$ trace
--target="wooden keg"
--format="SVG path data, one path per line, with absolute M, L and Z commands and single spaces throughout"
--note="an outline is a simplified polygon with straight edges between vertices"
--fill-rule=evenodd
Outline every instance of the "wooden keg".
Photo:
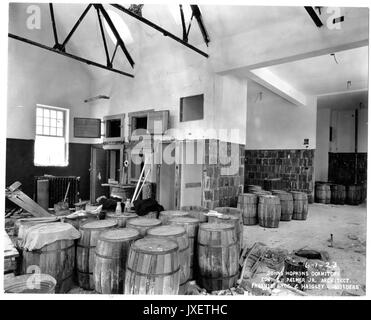
M 80 227 L 81 238 L 78 241 L 77 246 L 76 261 L 78 281 L 79 286 L 87 290 L 94 290 L 94 280 L 93 273 L 95 266 L 95 247 L 96 247 L 99 235 L 103 232 L 113 228 L 117 228 L 117 224 L 115 220 L 99 220 L 95 221 L 86 223 Z
M 256 194 L 245 193 L 240 195 L 239 194 L 237 207 L 242 211 L 243 224 L 246 225 L 254 225 L 258 223 L 258 219 L 257 204 L 258 200 Z
M 184 294 L 186 282 L 189 280 L 190 274 L 190 264 L 191 256 L 188 235 L 186 231 L 182 226 L 176 225 L 165 225 L 157 227 L 148 230 L 147 237 L 162 238 L 173 240 L 178 243 L 178 255 L 180 267 L 179 292 L 179 294 Z
M 281 216 L 281 209 L 280 198 L 276 196 L 270 195 L 259 195 L 258 210 L 258 215 L 259 225 L 266 228 L 279 228 L 279 223 Z
M 122 294 L 124 291 L 125 274 L 127 258 L 131 243 L 139 238 L 139 230 L 128 228 L 122 228 L 120 229 L 113 229 L 103 232 L 99 235 L 95 251 L 95 265 L 93 273 L 94 279 L 95 291 L 102 294 Z
M 240 247 L 242 250 L 243 244 L 243 229 L 244 231 L 243 225 L 243 221 L 242 212 L 240 209 L 232 207 L 216 207 L 214 210 L 227 216 L 228 217 L 235 216 L 233 217 L 238 218 L 238 223 L 236 223 L 236 229 L 239 245 L 240 243 Z
M 141 237 L 147 236 L 146 235 L 149 229 L 160 226 L 162 224 L 160 220 L 158 219 L 152 219 L 140 217 L 138 218 L 131 219 L 127 221 L 126 226 L 129 228 L 133 228 L 138 230 Z
M 289 192 L 292 194 L 293 198 L 293 214 L 292 219 L 295 220 L 305 220 L 307 219 L 308 211 L 308 198 L 306 193 L 302 192 L 294 191 Z
M 153 211 L 149 212 L 146 214 L 140 217 L 143 217 L 153 219 L 157 219 L 159 214 L 158 213 L 157 211 Z
M 316 202 L 320 203 L 329 204 L 331 201 L 331 189 L 329 184 L 316 184 L 315 187 L 315 196 Z
M 229 224 L 223 223 L 204 223 L 199 225 L 198 240 L 198 251 L 199 285 L 209 291 L 229 289 L 235 285 L 238 277 L 239 269 L 239 247 L 234 227 Z
M 58 240 L 46 245 L 39 249 L 30 251 L 23 249 L 22 254 L 21 274 L 38 273 L 47 274 L 53 277 L 56 280 L 55 293 L 65 293 L 72 289 L 75 264 L 75 240 L 71 239 L 72 240 Z M 49 236 L 52 240 L 57 233 L 67 231 L 72 227 L 71 225 L 62 223 L 52 223 L 44 230 L 40 230 L 45 238 Z
M 159 218 L 164 226 L 165 225 L 166 225 L 171 218 L 178 217 L 183 217 L 188 216 L 188 212 L 187 211 L 173 210 L 166 210 L 168 211 L 164 211 L 160 212 Z
M 88 215 L 84 216 L 77 217 L 73 219 L 67 219 L 67 217 L 64 221 L 70 224 L 76 228 L 78 230 L 80 230 L 80 227 L 84 224 L 88 222 L 97 221 L 98 219 L 98 217 L 92 214 L 86 214 Z
M 35 274 L 28 274 L 22 275 L 7 279 L 4 279 L 4 293 L 13 293 L 20 294 L 24 293 L 43 294 L 51 294 L 55 293 L 55 289 L 57 282 L 53 277 L 48 274 L 33 273 Z
M 281 216 L 280 220 L 283 221 L 291 221 L 293 213 L 293 199 L 292 194 L 284 191 L 278 190 L 272 190 L 273 195 L 274 195 L 280 198 L 281 210 Z
M 258 196 L 258 197 L 262 195 L 272 195 L 272 192 L 271 191 L 259 190 L 261 191 L 257 191 L 251 192 L 254 194 Z M 258 200 L 259 202 L 259 199 Z
M 181 226 L 185 229 L 188 236 L 190 252 L 190 274 L 189 279 L 193 279 L 194 277 L 194 273 L 196 264 L 195 261 L 197 249 L 197 238 L 199 225 L 200 221 L 196 218 L 192 217 L 177 217 L 173 218 L 168 221 L 169 225 L 177 225 Z
M 228 214 L 220 214 L 222 215 L 213 216 L 209 216 L 208 222 L 211 223 L 220 223 L 229 224 L 233 226 L 235 230 L 237 237 L 237 242 L 239 246 L 240 251 L 241 250 L 243 245 L 243 233 L 241 229 L 241 226 L 240 219 L 236 216 Z M 243 224 L 242 227 L 243 229 Z
M 331 184 L 330 186 L 331 190 L 331 203 L 333 204 L 337 204 L 344 205 L 346 198 L 346 187 L 342 185 L 335 184 Z
M 209 211 L 209 209 L 203 207 L 197 206 L 183 206 L 182 208 L 181 206 L 181 211 L 185 211 L 188 212 L 188 216 L 198 219 L 201 222 L 207 222 L 207 218 L 208 219 L 206 215 Z
M 125 294 L 158 295 L 177 295 L 179 290 L 180 272 L 180 268 L 178 252 L 178 246 L 176 242 L 169 239 L 147 237 L 136 241 L 131 245 L 127 262 L 125 281 Z
M 250 193 L 262 191 L 262 187 L 258 185 L 247 185 L 247 187 L 246 188 L 248 193 Z
M 350 205 L 358 205 L 359 203 L 359 199 L 360 197 L 358 193 L 359 193 L 359 187 L 358 189 L 356 185 L 349 185 L 348 187 L 347 185 L 346 196 L 346 203 Z
M 127 212 L 123 213 L 107 212 L 106 217 L 106 219 L 112 219 L 116 221 L 119 228 L 124 228 L 126 225 L 127 220 L 134 218 L 136 218 L 139 216 L 135 213 L 133 213 Z

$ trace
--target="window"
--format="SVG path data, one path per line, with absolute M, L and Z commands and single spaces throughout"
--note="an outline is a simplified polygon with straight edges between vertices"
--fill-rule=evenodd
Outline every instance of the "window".
M 204 97 L 202 93 L 201 95 L 190 96 L 188 97 L 184 97 L 180 99 L 180 120 L 181 122 L 197 120 L 202 120 L 204 115 L 203 112 Z
M 34 164 L 37 166 L 68 166 L 68 153 L 67 138 L 68 110 L 66 109 L 37 105 L 36 112 L 36 132 L 35 143 Z

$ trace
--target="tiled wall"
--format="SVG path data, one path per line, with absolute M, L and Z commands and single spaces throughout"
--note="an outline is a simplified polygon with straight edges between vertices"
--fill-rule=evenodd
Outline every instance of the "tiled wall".
M 356 157 L 355 153 L 329 153 L 329 163 L 328 180 L 332 182 L 347 185 L 355 183 L 355 175 L 357 171 L 357 181 L 359 183 L 366 182 L 367 178 L 367 153 L 357 153 L 357 170 L 356 169 Z
M 217 140 L 205 140 L 205 163 L 203 166 L 203 186 L 202 205 L 207 208 L 212 209 L 219 206 L 227 206 L 236 207 L 238 196 L 243 191 L 244 177 L 244 145 L 228 143 L 224 143 Z M 236 166 L 231 166 L 224 164 L 227 162 L 221 158 L 226 156 L 232 158 L 232 162 L 236 164 Z
M 314 149 L 297 149 L 295 150 L 245 150 L 245 186 L 251 184 L 264 186 L 264 180 L 267 179 L 280 178 L 282 189 L 286 189 L 302 191 L 308 193 L 309 201 L 313 201 L 314 177 Z

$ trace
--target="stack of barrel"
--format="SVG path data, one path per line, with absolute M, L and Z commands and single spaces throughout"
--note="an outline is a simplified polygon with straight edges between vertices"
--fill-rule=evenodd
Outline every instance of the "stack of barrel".
M 238 198 L 238 203 L 237 207 L 242 211 L 244 225 L 253 225 L 258 224 L 263 227 L 270 228 L 278 228 L 280 221 L 301 220 L 306 220 L 308 212 L 308 198 L 307 193 L 295 191 L 274 190 L 269 191 L 263 190 L 260 186 L 248 185 L 247 188 L 248 193 L 241 194 Z
M 330 204 L 335 204 L 342 205 L 346 204 L 353 205 L 358 205 L 364 202 L 366 198 L 366 189 L 367 191 L 366 183 L 354 185 L 349 185 L 347 186 L 339 184 L 332 183 L 322 182 L 317 181 L 315 187 L 315 200 L 317 203 Z

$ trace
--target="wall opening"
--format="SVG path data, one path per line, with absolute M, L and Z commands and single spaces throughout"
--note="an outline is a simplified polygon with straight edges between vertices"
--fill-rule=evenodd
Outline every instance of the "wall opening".
M 180 122 L 199 120 L 202 120 L 204 117 L 204 95 L 202 94 L 200 95 L 190 96 L 186 97 L 182 97 L 180 100 Z

